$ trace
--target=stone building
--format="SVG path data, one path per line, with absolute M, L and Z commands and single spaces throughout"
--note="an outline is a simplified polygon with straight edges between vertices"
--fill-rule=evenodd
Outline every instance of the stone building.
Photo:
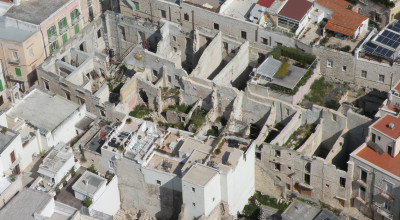
M 397 166 L 399 155 L 399 150 L 398 145 L 400 121 L 398 116 L 385 115 L 369 127 L 369 135 L 365 142 L 350 155 L 350 160 L 354 165 L 352 192 L 353 205 L 366 215 L 374 219 L 400 219 L 399 212 L 398 188 L 399 184 L 399 171 Z

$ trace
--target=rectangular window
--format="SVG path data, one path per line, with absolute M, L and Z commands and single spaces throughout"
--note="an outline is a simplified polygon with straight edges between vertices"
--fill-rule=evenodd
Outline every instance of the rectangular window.
M 158 76 L 158 71 L 156 70 L 154 70 L 152 71 L 154 76 Z
M 0 82 L 0 91 L 3 91 L 3 87 L 1 79 Z
M 34 55 L 33 48 L 30 48 L 29 51 L 30 58 L 31 57 L 35 56 Z
M 375 142 L 376 140 L 376 136 L 373 132 L 372 135 L 372 142 L 376 143 Z
M 79 13 L 78 9 L 74 9 L 73 12 L 72 10 L 70 14 L 71 18 L 71 23 L 77 23 L 75 22 L 79 21 L 79 17 L 80 13 Z
M 70 100 L 70 92 L 65 91 L 66 98 L 69 100 Z
M 101 32 L 100 28 L 97 32 L 97 37 L 100 38 L 101 38 Z
M 20 60 L 19 59 L 18 52 L 14 51 L 12 51 L 12 56 L 14 61 Z
M 243 39 L 247 39 L 247 33 L 245 31 L 241 31 L 241 38 Z
M 347 66 L 342 66 L 342 71 L 346 71 L 347 70 Z
M 180 76 L 176 75 L 174 77 L 176 81 L 179 81 L 179 77 Z
M 277 46 L 282 46 L 282 43 L 276 42 Z
M 310 185 L 310 175 L 309 174 L 305 174 L 304 176 L 304 180 L 306 184 Z
M 262 38 L 262 43 L 266 45 L 268 45 L 268 39 L 266 38 Z
M 309 162 L 307 162 L 305 166 L 305 171 L 309 173 L 311 172 L 311 163 Z
M 363 78 L 367 78 L 367 71 L 363 70 L 361 72 L 361 77 Z
M 360 193 L 359 197 L 363 200 L 365 201 L 366 196 L 364 195 L 366 195 L 366 191 L 365 187 L 360 186 L 359 191 L 359 195 Z
M 161 16 L 162 18 L 166 18 L 167 17 L 166 12 L 165 10 L 160 10 Z
M 360 178 L 365 184 L 367 181 L 367 176 L 368 176 L 366 171 L 365 170 L 361 170 L 360 177 Z
M 126 41 L 125 28 L 123 26 L 119 26 L 119 27 L 122 37 L 123 40 Z
M 85 103 L 85 99 L 84 99 L 80 97 L 78 97 L 78 98 L 80 105 L 86 104 Z
M 391 195 L 392 194 L 393 186 L 391 183 L 386 182 L 385 187 L 385 189 L 386 193 Z
M 22 76 L 21 69 L 19 68 L 15 68 L 16 76 L 21 77 Z
M 347 186 L 346 185 L 346 179 L 342 177 L 340 177 L 340 181 L 338 182 L 340 182 L 340 186 L 343 187 Z
M 329 60 L 327 60 L 327 67 L 332 68 L 333 66 L 333 61 Z
M 50 54 L 54 54 L 52 53 L 59 48 L 58 40 L 54 41 L 54 42 L 50 44 L 49 48 L 50 52 Z
M 161 185 L 161 181 L 159 180 L 156 181 L 157 185 Z
M 80 30 L 79 29 L 79 24 L 78 24 L 74 27 L 75 33 L 76 34 L 78 34 Z
M 275 163 L 275 170 L 276 170 L 280 171 L 281 169 L 281 164 L 279 163 Z
M 66 31 L 68 26 L 66 17 L 63 18 L 58 22 L 60 34 L 61 34 Z
M 46 89 L 49 90 L 49 82 L 48 81 L 43 79 L 43 82 Z
M 281 156 L 281 152 L 279 150 L 275 150 L 275 155 L 276 157 L 280 157 Z
M 48 37 L 48 39 L 49 41 L 52 36 L 57 36 L 56 26 L 54 25 L 48 29 L 47 31 Z
M 189 16 L 186 12 L 184 15 L 184 20 L 189 21 Z
M 380 82 L 384 82 L 385 76 L 381 74 L 379 74 L 379 80 Z
M 193 186 L 192 188 L 192 192 L 195 192 L 195 188 Z
M 109 164 L 109 168 L 114 169 L 115 167 L 114 161 L 111 161 L 110 159 Z
M 63 42 L 64 45 L 68 40 L 68 38 L 67 33 L 62 36 Z
M 384 208 L 389 212 L 391 212 L 392 206 L 392 202 L 390 201 L 385 201 L 384 204 Z
M 219 24 L 218 23 L 214 23 L 214 28 L 215 30 L 219 30 Z
M 392 146 L 387 146 L 387 154 L 392 155 L 392 150 L 393 150 Z

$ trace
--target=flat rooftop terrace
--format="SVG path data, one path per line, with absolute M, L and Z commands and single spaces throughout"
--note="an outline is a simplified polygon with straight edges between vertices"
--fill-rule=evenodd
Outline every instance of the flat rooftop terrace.
M 50 194 L 35 190 L 31 189 L 25 189 L 20 192 L 0 210 L 0 219 L 7 219 L 30 220 L 34 219 L 33 215 L 36 211 L 36 213 L 40 213 L 47 205 L 52 199 L 52 197 Z
M 49 131 L 52 131 L 56 128 L 68 117 L 79 108 L 79 105 L 57 95 L 51 95 L 42 91 L 38 89 L 35 89 L 25 96 L 23 100 L 18 103 L 6 113 L 8 117 L 16 118 L 20 118 L 30 123 L 39 128 L 43 128 Z
M 164 157 L 157 154 L 156 155 L 155 153 L 146 166 L 147 168 L 151 168 L 157 170 L 169 173 L 180 174 L 180 170 L 182 166 L 178 161 L 170 159 L 171 158 Z
M 16 6 L 15 5 L 10 8 L 5 15 L 6 16 L 31 23 L 38 25 L 40 24 L 48 18 L 54 13 L 58 10 L 64 5 L 68 3 L 71 0 L 51 0 L 51 5 L 49 1 L 37 0 L 30 0 L 28 1 L 21 1 L 20 5 Z

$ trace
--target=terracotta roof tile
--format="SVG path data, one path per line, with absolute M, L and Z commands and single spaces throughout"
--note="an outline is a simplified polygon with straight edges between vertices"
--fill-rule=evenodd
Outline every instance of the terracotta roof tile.
M 295 20 L 300 21 L 312 6 L 312 3 L 306 0 L 288 0 L 284 6 L 279 12 L 278 14 L 285 17 Z
M 385 115 L 385 116 L 377 121 L 373 126 L 373 128 L 394 139 L 397 139 L 400 135 L 400 116 L 396 117 L 395 117 L 391 115 Z M 392 128 L 389 127 L 389 123 L 390 124 L 393 123 L 394 127 Z
M 258 0 L 257 4 L 261 6 L 263 6 L 267 8 L 268 8 L 273 4 L 275 0 Z
M 315 0 L 316 3 L 325 7 L 333 11 L 332 17 L 328 21 L 325 27 L 325 29 L 329 30 L 343 34 L 347 36 L 352 36 L 357 29 L 362 23 L 364 21 L 369 18 L 352 11 L 346 8 L 351 4 L 343 0 Z
M 370 147 L 366 145 L 366 146 L 357 153 L 356 156 L 368 161 L 373 164 L 397 176 L 398 177 L 400 177 L 400 154 L 397 154 L 397 156 L 393 157 L 386 153 L 380 154 L 375 151 Z

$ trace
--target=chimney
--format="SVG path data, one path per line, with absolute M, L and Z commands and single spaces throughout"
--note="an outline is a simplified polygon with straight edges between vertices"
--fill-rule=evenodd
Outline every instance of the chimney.
M 389 125 L 388 123 L 388 128 L 393 129 L 395 125 L 393 124 L 395 123 L 390 123 Z

